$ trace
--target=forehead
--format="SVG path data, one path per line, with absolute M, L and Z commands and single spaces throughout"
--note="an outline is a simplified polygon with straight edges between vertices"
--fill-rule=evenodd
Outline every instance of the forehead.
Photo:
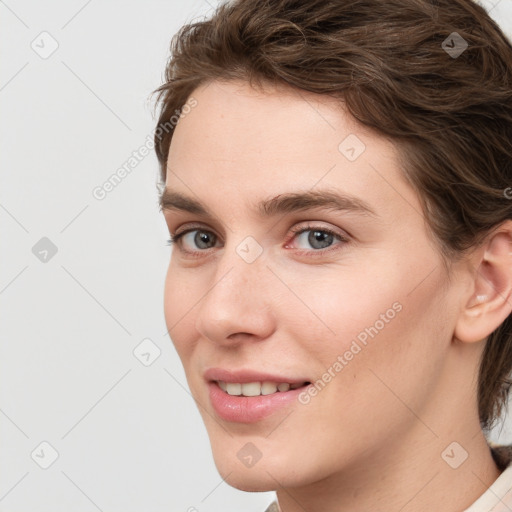
M 338 146 L 347 135 L 355 133 L 366 136 L 368 130 L 345 113 L 341 102 L 333 98 L 283 86 L 267 86 L 262 90 L 251 87 L 249 83 L 240 81 L 224 82 L 214 81 L 200 87 L 192 92 L 197 104 L 177 125 L 170 145 L 169 160 L 171 164 L 186 154 L 187 160 L 206 157 L 210 160 L 240 161 L 247 164 L 250 158 L 259 159 L 262 163 L 300 160 L 305 156 L 318 158 L 321 152 L 339 157 Z
M 170 151 L 175 153 L 178 139 L 180 143 L 191 142 L 183 139 L 192 134 L 194 139 L 194 144 L 205 144 L 213 140 L 216 146 L 216 156 L 220 157 L 224 151 L 229 159 L 255 151 L 261 154 L 265 143 L 265 152 L 271 151 L 275 157 L 275 150 L 279 149 L 281 153 L 287 149 L 291 152 L 282 155 L 288 158 L 305 150 L 310 146 L 299 147 L 298 142 L 322 138 L 326 141 L 324 147 L 333 147 L 333 143 L 341 142 L 344 133 L 365 133 L 370 131 L 346 113 L 342 101 L 328 96 L 315 94 L 282 85 L 265 85 L 257 90 L 245 81 L 232 81 L 226 82 L 214 81 L 197 88 L 192 95 L 197 103 L 190 113 L 181 119 L 176 128 L 171 144 Z M 340 118 L 344 121 L 340 127 Z M 333 149 L 337 151 L 337 143 Z M 260 154 L 261 159 L 266 155 Z
M 209 197 L 220 209 L 246 207 L 249 201 L 256 205 L 257 199 L 298 190 L 302 191 L 326 188 L 365 199 L 367 203 L 389 209 L 390 200 L 398 201 L 401 194 L 410 195 L 412 191 L 402 177 L 397 165 L 396 149 L 389 141 L 361 125 L 348 114 L 340 100 L 281 86 L 258 91 L 245 82 L 212 82 L 196 89 L 192 95 L 198 104 L 177 124 L 171 143 L 167 167 L 167 187 L 188 196 Z

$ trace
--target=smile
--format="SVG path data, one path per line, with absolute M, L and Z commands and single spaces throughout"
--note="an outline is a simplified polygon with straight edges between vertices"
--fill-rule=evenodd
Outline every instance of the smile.
M 232 396 L 238 396 L 253 397 L 263 395 L 270 395 L 279 392 L 285 392 L 296 389 L 308 384 L 308 382 L 298 383 L 279 383 L 267 381 L 261 382 L 239 383 L 227 382 L 219 380 L 217 384 L 223 391 Z
M 255 423 L 267 417 L 292 406 L 293 402 L 298 402 L 295 407 L 300 406 L 299 396 L 310 383 L 279 383 L 268 381 L 241 383 L 218 381 L 209 381 L 208 386 L 210 402 L 217 416 L 224 421 L 236 423 Z

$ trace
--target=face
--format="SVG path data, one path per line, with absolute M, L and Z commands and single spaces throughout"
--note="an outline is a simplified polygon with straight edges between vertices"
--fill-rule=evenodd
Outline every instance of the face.
M 418 425 L 417 417 L 427 416 L 438 396 L 437 388 L 455 324 L 453 301 L 457 291 L 446 283 L 440 256 L 429 235 L 417 195 L 402 178 L 393 144 L 361 126 L 331 98 L 280 87 L 257 92 L 244 82 L 213 82 L 194 91 L 196 106 L 177 124 L 170 148 L 166 188 L 199 203 L 201 208 L 167 195 L 163 210 L 171 235 L 183 234 L 174 244 L 165 285 L 165 316 L 170 335 L 183 364 L 188 382 L 208 432 L 217 469 L 230 485 L 249 491 L 272 490 L 280 486 L 308 485 L 350 468 L 369 467 L 369 461 L 395 453 L 405 435 L 412 435 Z

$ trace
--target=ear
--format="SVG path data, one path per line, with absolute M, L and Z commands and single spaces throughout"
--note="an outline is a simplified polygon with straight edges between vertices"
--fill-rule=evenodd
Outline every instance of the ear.
M 473 342 L 482 341 L 501 325 L 510 314 L 512 310 L 512 220 L 506 220 L 486 238 L 484 243 L 473 252 L 470 261 L 473 271 L 469 298 L 465 300 L 455 328 L 454 335 L 458 340 L 465 342 Z

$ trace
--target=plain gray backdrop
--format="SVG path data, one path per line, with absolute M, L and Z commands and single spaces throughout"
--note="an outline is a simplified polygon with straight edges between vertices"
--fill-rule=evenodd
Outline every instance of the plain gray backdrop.
M 245 493 L 229 487 L 216 472 L 206 431 L 196 406 L 189 393 L 182 367 L 166 331 L 163 310 L 163 284 L 170 253 L 167 230 L 157 204 L 157 161 L 152 151 L 134 164 L 133 155 L 152 138 L 154 123 L 149 95 L 161 83 L 171 37 L 182 24 L 212 13 L 215 0 L 176 1 L 65 0 L 44 1 L 0 0 L 1 39 L 0 97 L 1 157 L 0 222 L 2 237 L 0 275 L 0 377 L 0 512 L 194 512 L 262 512 L 275 493 Z M 512 0 L 481 1 L 508 34 L 512 36 Z M 98 190 L 122 165 L 131 169 L 121 182 L 98 199 Z M 511 422 L 507 418 L 491 435 L 498 442 L 512 442 Z

